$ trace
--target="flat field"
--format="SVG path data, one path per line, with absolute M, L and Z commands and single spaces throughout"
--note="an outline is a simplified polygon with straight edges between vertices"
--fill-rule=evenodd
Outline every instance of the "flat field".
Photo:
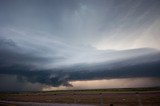
M 8 105 L 18 106 L 15 104 L 5 104 L 1 102 L 4 101 L 10 101 L 29 102 L 48 103 L 56 103 L 75 104 L 88 104 L 100 106 L 160 106 L 160 88 L 129 88 L 125 89 L 106 89 L 86 90 L 74 90 L 60 91 L 56 91 L 36 92 L 1 92 L 0 95 L 1 104 L 3 104 L 3 106 L 10 106 Z

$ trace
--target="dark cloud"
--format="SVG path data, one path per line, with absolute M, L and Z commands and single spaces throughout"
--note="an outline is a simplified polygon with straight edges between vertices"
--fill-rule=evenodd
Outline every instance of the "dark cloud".
M 103 64 L 101 68 L 96 68 L 95 70 L 91 70 L 87 68 L 83 69 L 80 69 L 72 68 L 72 70 L 68 69 L 54 70 L 43 70 L 39 71 L 35 70 L 33 71 L 29 71 L 25 68 L 20 69 L 22 70 L 16 69 L 14 70 L 11 66 L 10 69 L 5 69 L 7 70 L 2 69 L 0 70 L 5 70 L 0 72 L 2 77 L 3 76 L 8 75 L 12 75 L 17 76 L 15 84 L 18 82 L 26 83 L 25 82 L 35 85 L 34 84 L 38 83 L 40 85 L 45 85 L 41 87 L 42 88 L 41 89 L 47 85 L 57 87 L 62 85 L 65 86 L 71 86 L 73 85 L 69 84 L 69 81 L 84 80 L 94 80 L 105 79 L 124 78 L 137 78 L 141 77 L 156 78 L 160 78 L 160 61 L 157 61 L 157 62 L 142 64 L 135 65 L 129 66 L 118 67 L 114 69 L 109 69 L 103 68 Z M 1 83 L 4 84 L 6 79 L 1 78 Z M 17 89 L 24 90 L 24 89 L 17 88 Z M 92 68 L 96 67 L 95 64 Z M 21 87 L 23 87 L 25 84 L 23 86 L 23 83 Z M 4 86 L 0 86 L 3 88 L 4 88 Z M 37 90 L 40 89 L 40 88 L 37 88 Z M 13 90 L 15 89 L 11 89 L 9 90 Z M 8 77 L 9 79 L 11 78 L 9 77 Z M 12 83 L 11 81 L 10 83 Z M 9 82 L 8 83 L 9 85 Z
M 25 67 L 28 69 L 26 70 L 31 70 L 35 68 L 37 68 L 42 65 L 46 65 L 44 64 L 48 63 L 52 61 L 50 59 L 46 57 L 40 56 L 40 54 L 36 53 L 28 52 L 24 50 L 20 47 L 13 41 L 9 39 L 0 39 L 0 65 L 1 69 L 2 67 L 4 68 L 20 66 L 21 67 Z M 57 61 L 61 59 L 62 58 L 55 57 L 54 60 L 58 60 Z
M 87 80 L 104 79 L 125 78 L 147 77 L 155 77 L 160 78 L 160 52 L 153 49 L 143 48 L 145 49 L 138 49 L 119 51 L 111 51 L 114 55 L 116 54 L 120 54 L 120 56 L 127 55 L 129 55 L 129 57 L 123 59 L 110 62 L 111 63 L 105 62 L 101 62 L 89 64 L 78 64 L 67 66 L 50 69 L 41 69 L 35 68 L 32 64 L 36 62 L 42 61 L 41 63 L 46 60 L 42 59 L 44 58 L 29 56 L 25 54 L 18 54 L 17 52 L 13 53 L 13 51 L 10 51 L 9 47 L 15 48 L 16 47 L 14 43 L 13 42 L 9 40 L 5 41 L 1 42 L 0 50 L 2 51 L 0 54 L 1 59 L 0 66 L 1 83 L 3 82 L 5 83 L 7 77 L 2 77 L 5 76 L 13 76 L 15 83 L 16 81 L 18 82 L 17 86 L 21 84 L 22 88 L 16 87 L 18 88 L 12 90 L 20 89 L 21 90 L 27 90 L 25 89 L 24 89 L 28 84 L 33 86 L 33 87 L 35 91 L 34 84 L 38 84 L 40 86 L 38 90 L 42 89 L 45 86 L 52 86 L 57 87 L 62 85 L 63 86 L 72 86 L 69 82 L 69 81 L 82 80 Z M 3 86 L 0 90 L 3 90 Z M 145 55 L 144 54 L 144 53 L 141 52 L 145 52 Z M 141 53 L 144 55 L 140 55 Z M 15 60 L 13 59 L 15 56 Z M 24 84 L 21 83 L 24 82 Z
M 14 75 L 2 74 L 0 74 L 0 91 L 40 91 L 46 86 L 39 83 L 33 83 L 25 81 L 21 81 L 18 77 L 19 76 Z

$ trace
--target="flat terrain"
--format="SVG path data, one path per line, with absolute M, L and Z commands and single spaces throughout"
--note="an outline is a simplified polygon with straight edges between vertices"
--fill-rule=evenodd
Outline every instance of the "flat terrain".
M 96 105 L 91 105 L 77 104 L 67 104 L 53 103 L 43 103 L 29 102 L 21 102 L 7 101 L 0 101 L 0 106 L 94 106 Z
M 4 93 L 0 93 L 0 100 L 3 101 L 31 102 L 46 103 L 56 103 L 75 104 L 88 104 L 100 106 L 111 106 L 111 104 L 114 106 L 160 106 L 160 88 L 143 88 L 139 89 L 112 89 L 104 90 L 106 89 L 98 90 L 81 90 L 59 91 L 39 92 L 12 92 Z M 1 102 L 0 104 L 3 106 L 19 106 L 18 104 L 14 103 L 3 103 Z M 52 105 L 55 106 L 59 106 L 57 105 Z

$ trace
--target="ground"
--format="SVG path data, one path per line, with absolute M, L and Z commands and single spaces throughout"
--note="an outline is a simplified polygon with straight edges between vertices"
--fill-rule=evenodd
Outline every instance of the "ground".
M 15 101 L 32 102 L 51 103 L 55 103 L 78 104 L 90 104 L 97 105 L 102 106 L 100 105 L 107 106 L 111 106 L 109 105 L 113 104 L 113 106 L 160 106 L 160 88 L 139 88 L 137 89 L 110 89 L 104 90 L 106 89 L 96 90 L 83 90 L 59 91 L 41 92 L 12 92 L 4 93 L 0 93 L 0 97 L 1 101 Z M 18 106 L 15 104 L 3 104 L 3 106 Z

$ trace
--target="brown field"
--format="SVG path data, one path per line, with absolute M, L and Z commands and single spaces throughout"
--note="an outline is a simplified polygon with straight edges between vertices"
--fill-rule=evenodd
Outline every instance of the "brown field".
M 85 90 L 67 91 L 59 91 L 41 92 L 24 92 L 6 93 L 0 93 L 0 100 L 3 101 L 15 101 L 32 102 L 51 103 L 65 103 L 69 104 L 73 103 L 78 104 L 94 104 L 99 106 L 103 105 L 104 106 L 111 106 L 109 105 L 113 104 L 113 106 L 160 106 L 160 92 L 159 88 L 157 89 L 119 89 L 101 90 Z M 18 106 L 13 104 L 4 105 L 4 104 L 1 106 Z

